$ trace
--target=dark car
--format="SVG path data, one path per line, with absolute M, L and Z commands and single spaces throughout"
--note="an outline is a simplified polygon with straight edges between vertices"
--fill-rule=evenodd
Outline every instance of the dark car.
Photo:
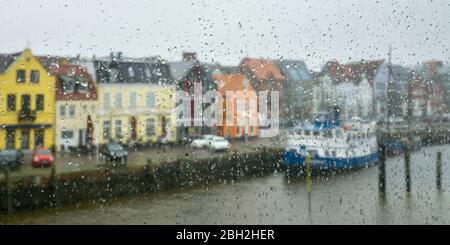
M 109 143 L 105 145 L 103 145 L 100 149 L 100 154 L 101 154 L 106 157 L 107 160 L 112 161 L 116 161 L 118 160 L 123 161 L 127 161 L 128 153 L 123 147 L 121 144 L 117 143 Z
M 13 168 L 22 166 L 24 164 L 23 155 L 19 150 L 11 149 L 5 149 L 7 150 L 0 151 L 0 168 L 11 167 Z

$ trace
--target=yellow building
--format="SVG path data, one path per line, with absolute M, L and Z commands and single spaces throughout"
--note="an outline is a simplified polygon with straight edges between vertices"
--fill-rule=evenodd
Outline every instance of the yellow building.
M 174 90 L 173 88 L 146 84 L 108 84 L 98 84 L 99 101 L 99 105 L 95 122 L 95 136 L 96 144 L 99 145 L 107 143 L 111 140 L 125 144 L 130 144 L 137 143 L 141 144 L 150 143 L 158 143 L 164 139 L 173 142 L 176 140 L 175 133 L 175 117 L 173 116 L 174 100 L 171 96 Z
M 128 59 L 125 61 L 93 61 L 91 68 L 97 82 L 98 104 L 98 109 L 96 115 L 93 119 L 94 123 L 94 140 L 96 145 L 101 145 L 112 141 L 119 142 L 123 144 L 130 144 L 167 143 L 176 141 L 175 102 L 175 88 L 171 83 L 170 71 L 169 67 L 162 63 L 158 62 L 157 63 L 143 60 L 133 61 Z
M 0 149 L 12 148 L 21 149 L 33 149 L 38 146 L 53 147 L 54 143 L 55 79 L 50 75 L 28 48 L 21 53 L 0 55 L 0 124 L 4 126 L 0 128 Z

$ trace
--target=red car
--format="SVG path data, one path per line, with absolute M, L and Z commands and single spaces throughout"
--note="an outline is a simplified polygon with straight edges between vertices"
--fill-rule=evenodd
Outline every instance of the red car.
M 35 149 L 32 154 L 32 165 L 35 167 L 48 167 L 52 165 L 54 161 L 54 157 L 53 157 L 51 152 L 49 149 L 41 147 L 40 147 L 36 149 Z

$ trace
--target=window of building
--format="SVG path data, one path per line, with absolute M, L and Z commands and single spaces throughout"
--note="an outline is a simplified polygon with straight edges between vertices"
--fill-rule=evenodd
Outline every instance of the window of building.
M 144 70 L 145 77 L 147 78 L 151 78 L 151 72 L 149 67 L 146 67 Z
M 76 92 L 81 93 L 86 93 L 87 91 L 88 86 L 88 82 L 86 78 L 81 76 L 76 76 L 75 79 L 75 88 Z
M 61 81 L 62 85 L 63 92 L 64 94 L 73 93 L 75 89 L 75 82 L 73 77 L 68 75 L 60 75 L 59 77 Z
M 44 146 L 44 129 L 36 129 L 35 132 L 35 145 L 36 147 L 40 147 Z
M 43 111 L 44 109 L 44 95 L 40 94 L 36 96 L 36 111 Z
M 27 94 L 23 95 L 22 94 L 21 101 L 21 110 L 24 111 L 30 111 L 31 109 L 31 96 Z
M 121 109 L 122 107 L 122 94 L 120 93 L 116 93 L 115 96 L 115 108 L 117 109 Z
M 153 119 L 147 119 L 146 122 L 146 132 L 147 136 L 151 136 L 155 135 L 155 120 Z
M 130 108 L 136 108 L 137 106 L 137 96 L 136 92 L 132 92 L 131 94 L 130 92 Z
M 8 94 L 7 97 L 7 110 L 10 111 L 15 111 L 16 109 L 16 95 L 12 94 Z
M 62 139 L 72 139 L 74 134 L 72 130 L 63 130 L 62 129 L 61 134 Z
M 16 82 L 19 83 L 24 83 L 25 81 L 25 70 L 21 69 L 19 70 L 17 70 L 16 73 Z
M 110 109 L 110 95 L 109 93 L 105 93 L 103 96 L 103 108 L 106 110 Z
M 134 76 L 135 78 L 135 73 L 133 67 L 129 67 L 128 69 L 128 73 L 129 77 L 133 78 Z
M 103 124 L 103 138 L 105 139 L 109 139 L 110 137 L 111 128 L 110 125 L 110 121 L 104 121 Z
M 70 105 L 69 108 L 69 113 L 70 117 L 75 117 L 75 105 Z
M 37 70 L 31 70 L 30 77 L 30 82 L 33 83 L 39 83 L 39 71 Z
M 122 121 L 120 120 L 116 120 L 115 123 L 115 137 L 117 138 L 121 138 L 122 136 Z
M 61 105 L 59 109 L 60 116 L 63 117 L 65 116 L 66 106 L 65 105 Z
M 156 97 L 154 92 L 148 92 L 146 96 L 146 106 L 150 108 L 155 108 L 156 104 Z

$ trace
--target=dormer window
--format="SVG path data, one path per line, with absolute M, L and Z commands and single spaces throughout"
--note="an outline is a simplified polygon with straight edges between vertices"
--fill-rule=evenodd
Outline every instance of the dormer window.
M 75 79 L 74 81 L 73 77 L 66 75 L 60 75 L 60 80 L 61 78 L 63 92 L 64 94 L 73 93 L 75 89 Z
M 87 79 L 81 76 L 76 76 L 75 79 L 75 91 L 81 93 L 86 93 L 87 91 L 88 84 Z

